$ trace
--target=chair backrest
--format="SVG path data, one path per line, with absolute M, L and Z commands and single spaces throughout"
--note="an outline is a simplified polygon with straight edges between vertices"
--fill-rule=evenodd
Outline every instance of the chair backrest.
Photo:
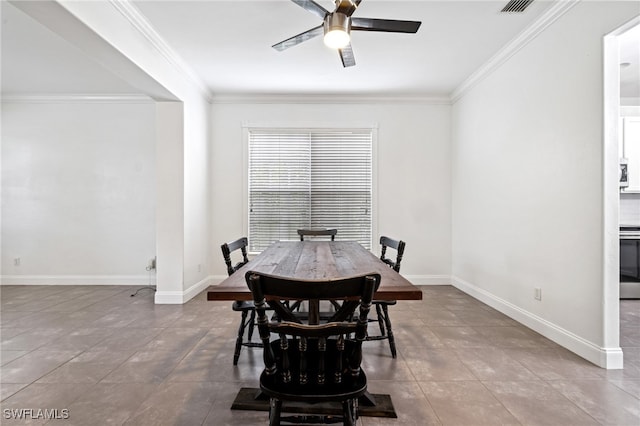
M 337 233 L 337 229 L 298 229 L 297 232 L 300 237 L 300 241 L 304 241 L 304 236 L 329 236 L 333 242 Z
M 325 383 L 340 383 L 343 373 L 347 368 L 353 377 L 360 375 L 360 365 L 362 358 L 362 341 L 366 339 L 367 319 L 373 296 L 380 283 L 380 275 L 375 273 L 336 280 L 316 281 L 297 280 L 263 274 L 250 271 L 246 275 L 246 281 L 252 292 L 257 315 L 258 330 L 263 344 L 265 369 L 264 373 L 285 383 L 294 382 L 301 385 L 321 385 Z M 341 306 L 327 322 L 319 325 L 307 324 L 288 307 L 287 300 L 299 300 L 318 301 L 340 299 L 344 300 Z M 267 304 L 277 313 L 277 321 L 269 321 L 266 312 Z M 270 341 L 271 332 L 280 336 L 275 345 L 279 353 L 277 357 Z M 356 321 L 352 321 L 355 308 L 360 308 Z M 297 377 L 292 377 L 291 370 L 298 372 Z M 349 340 L 350 334 L 355 334 L 355 340 Z M 331 355 L 334 359 L 325 359 Z
M 380 259 L 391 267 L 397 272 L 400 272 L 400 268 L 405 248 L 405 242 L 401 240 L 395 240 L 385 236 L 380 237 L 381 250 L 381 254 Z M 396 256 L 395 260 L 387 258 L 386 255 L 387 248 L 391 248 L 396 250 Z
M 244 265 L 249 262 L 247 253 L 248 239 L 244 237 L 228 243 L 226 243 L 221 245 L 222 252 L 227 268 L 228 276 L 232 275 L 235 271 Z M 233 265 L 231 257 L 231 253 L 237 250 L 241 250 L 242 260 L 237 263 Z

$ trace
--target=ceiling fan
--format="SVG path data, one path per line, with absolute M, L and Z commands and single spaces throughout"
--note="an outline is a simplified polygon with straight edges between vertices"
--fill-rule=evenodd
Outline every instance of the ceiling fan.
M 272 46 L 275 50 L 282 51 L 315 37 L 324 34 L 324 41 L 327 46 L 337 49 L 344 67 L 355 66 L 355 60 L 350 40 L 350 31 L 368 31 L 410 33 L 416 33 L 421 25 L 421 21 L 408 21 L 352 17 L 362 0 L 335 0 L 336 7 L 334 11 L 330 12 L 312 0 L 291 0 L 296 4 L 315 15 L 323 19 L 323 23 L 304 32 L 280 42 Z

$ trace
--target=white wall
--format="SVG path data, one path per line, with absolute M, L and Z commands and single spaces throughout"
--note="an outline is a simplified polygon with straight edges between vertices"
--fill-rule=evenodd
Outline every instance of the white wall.
M 212 216 L 213 274 L 216 281 L 227 275 L 218 245 L 247 234 L 244 206 L 243 187 L 246 183 L 246 170 L 243 165 L 243 149 L 247 148 L 243 135 L 243 124 L 321 127 L 333 126 L 377 126 L 377 154 L 375 159 L 377 170 L 377 204 L 375 232 L 406 240 L 407 247 L 403 261 L 403 274 L 417 284 L 450 283 L 450 230 L 450 105 L 435 102 L 407 103 L 374 102 L 358 104 L 339 103 L 334 104 L 299 101 L 294 104 L 276 100 L 270 103 L 213 104 L 212 109 Z
M 619 353 L 619 348 L 605 348 L 603 301 L 603 36 L 632 18 L 639 11 L 635 2 L 580 2 L 461 97 L 453 107 L 452 187 L 453 191 L 453 274 L 456 285 L 509 314 L 590 360 L 604 366 L 608 353 Z M 533 300 L 535 287 L 542 288 L 542 301 Z
M 20 8 L 54 31 L 110 71 L 159 102 L 156 117 L 164 122 L 152 124 L 170 133 L 162 135 L 156 146 L 159 166 L 158 174 L 168 174 L 176 177 L 170 186 L 157 183 L 158 201 L 156 205 L 157 281 L 156 303 L 183 303 L 208 286 L 208 272 L 206 263 L 211 256 L 209 236 L 210 213 L 209 186 L 209 94 L 199 79 L 149 26 L 132 4 L 125 2 L 18 2 Z
M 126 103 L 110 102 L 103 103 L 69 100 L 43 103 L 5 102 L 2 106 L 2 284 L 148 284 L 149 276 L 145 270 L 149 260 L 155 256 L 155 236 L 156 174 L 154 128 L 155 115 L 153 102 Z M 20 258 L 20 266 L 14 265 L 14 258 Z
M 212 167 L 210 163 L 211 140 L 209 131 L 210 121 L 210 105 L 202 99 L 193 99 L 185 103 L 184 112 L 185 131 L 184 136 L 185 143 L 184 152 L 184 242 L 185 246 L 184 269 L 184 301 L 188 300 L 210 284 L 208 277 L 211 258 L 218 251 L 212 251 L 215 247 L 210 240 L 211 212 L 210 188 L 211 182 L 210 175 Z

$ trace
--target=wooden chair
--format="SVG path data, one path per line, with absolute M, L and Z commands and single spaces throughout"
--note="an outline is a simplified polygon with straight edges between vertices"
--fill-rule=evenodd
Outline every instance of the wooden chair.
M 394 359 L 397 355 L 395 341 L 392 329 L 391 321 L 389 316 L 388 307 L 396 304 L 395 300 L 390 301 L 374 300 L 373 305 L 375 306 L 377 318 L 380 330 L 380 335 L 368 336 L 366 340 L 380 340 L 387 339 L 389 343 L 391 354 Z M 380 240 L 381 248 L 381 254 L 380 259 L 392 268 L 399 273 L 401 263 L 405 248 L 405 242 L 401 240 L 395 240 L 385 236 L 381 236 Z M 387 249 L 390 248 L 396 250 L 396 256 L 394 260 L 387 257 Z
M 297 232 L 300 237 L 300 241 L 304 241 L 304 236 L 329 236 L 333 242 L 337 233 L 337 229 L 298 229 Z
M 262 347 L 262 344 L 258 342 L 251 342 L 253 334 L 255 322 L 255 307 L 253 301 L 234 301 L 232 304 L 232 311 L 241 312 L 241 320 L 237 336 L 233 361 L 233 365 L 237 365 L 242 346 L 253 347 Z M 220 245 L 227 268 L 228 275 L 231 275 L 249 261 L 247 254 L 248 239 L 244 237 L 228 243 Z M 230 254 L 240 249 L 242 259 L 234 265 Z M 248 328 L 248 342 L 243 342 L 245 330 Z
M 260 390 L 270 398 L 269 425 L 279 425 L 281 420 L 296 423 L 318 423 L 328 420 L 321 416 L 311 421 L 308 414 L 319 414 L 320 409 L 312 404 L 332 401 L 342 403 L 343 425 L 355 425 L 357 414 L 357 401 L 367 390 L 366 374 L 360 368 L 362 357 L 362 342 L 366 337 L 367 321 L 373 295 L 380 282 L 380 274 L 374 274 L 329 281 L 300 281 L 248 271 L 246 275 L 247 283 L 252 292 L 257 314 L 258 329 L 263 345 L 263 356 L 265 367 L 260 377 Z M 303 322 L 284 301 L 301 299 L 308 301 L 310 305 L 317 306 L 321 300 L 344 299 L 340 309 L 325 323 L 315 325 Z M 284 401 L 300 401 L 306 403 L 296 407 L 296 412 L 306 415 L 281 418 Z M 270 322 L 265 311 L 268 304 L 275 312 L 279 320 Z M 359 307 L 358 321 L 351 321 L 354 310 Z M 272 334 L 279 336 L 276 340 L 269 342 Z M 353 333 L 356 339 L 348 338 Z

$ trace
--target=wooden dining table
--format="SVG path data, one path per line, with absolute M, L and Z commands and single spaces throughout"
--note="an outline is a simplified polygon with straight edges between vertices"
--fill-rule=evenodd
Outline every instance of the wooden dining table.
M 375 300 L 422 300 L 422 291 L 357 242 L 351 241 L 279 241 L 272 244 L 248 263 L 217 285 L 209 286 L 206 300 L 220 301 L 252 300 L 252 294 L 247 285 L 245 278 L 246 272 L 251 271 L 307 281 L 337 279 L 377 272 L 381 277 L 380 284 L 374 295 Z M 371 394 L 367 392 L 359 400 L 359 414 L 365 416 L 386 417 L 397 418 L 390 395 L 384 394 Z M 257 388 L 241 388 L 231 408 L 243 410 L 269 410 L 269 401 Z M 318 307 L 313 308 L 309 305 L 309 323 L 314 316 L 319 319 Z M 323 407 L 325 414 L 336 414 L 341 411 L 331 407 Z M 291 406 L 287 408 L 292 412 L 305 413 L 305 408 Z M 311 314 L 312 309 L 316 311 L 316 315 Z
M 377 300 L 422 300 L 422 291 L 357 242 L 353 241 L 279 241 L 272 244 L 248 263 L 217 285 L 208 287 L 207 300 L 216 301 L 252 300 L 252 295 L 245 280 L 246 271 L 251 271 L 303 280 L 330 280 L 377 272 L 381 277 L 381 283 L 373 298 Z

